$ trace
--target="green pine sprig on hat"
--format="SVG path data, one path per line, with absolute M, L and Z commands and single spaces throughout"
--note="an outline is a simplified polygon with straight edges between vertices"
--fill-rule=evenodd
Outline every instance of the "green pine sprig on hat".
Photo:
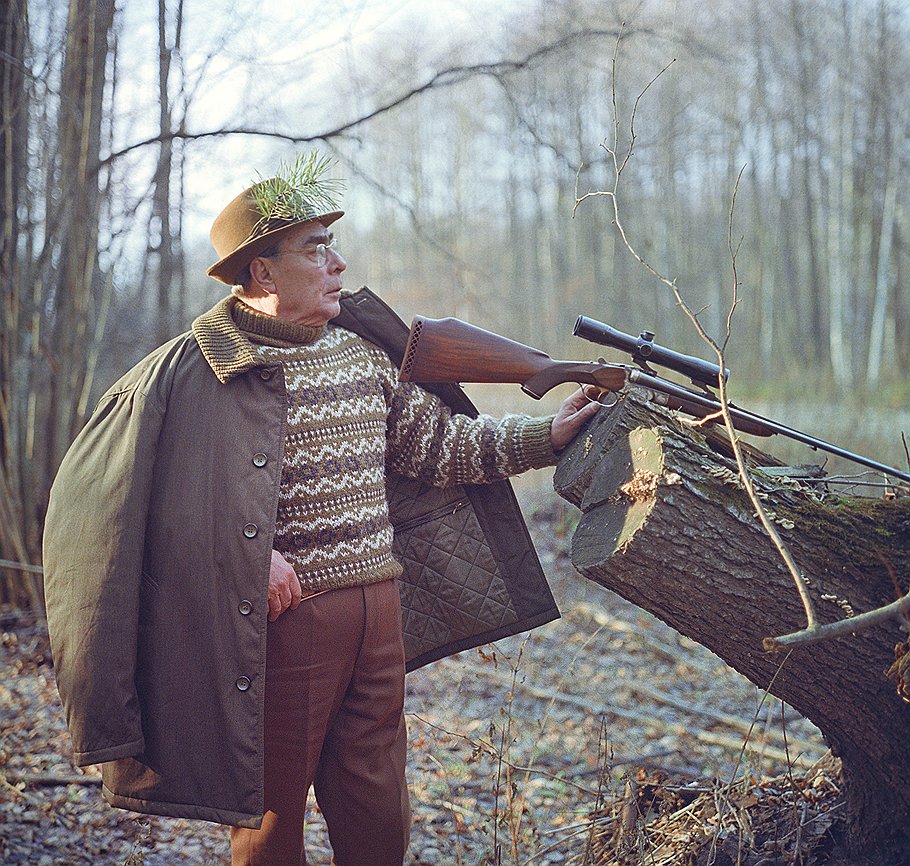
M 298 154 L 293 163 L 281 163 L 275 176 L 255 183 L 252 189 L 252 196 L 257 210 L 261 216 L 260 224 L 275 219 L 290 221 L 305 221 L 325 213 L 338 209 L 338 198 L 345 187 L 344 180 L 324 176 L 334 165 L 333 161 L 314 150 L 306 154 Z

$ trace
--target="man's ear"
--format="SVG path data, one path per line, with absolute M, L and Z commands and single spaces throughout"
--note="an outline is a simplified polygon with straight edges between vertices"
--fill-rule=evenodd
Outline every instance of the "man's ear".
M 268 294 L 273 294 L 277 292 L 272 275 L 268 259 L 260 257 L 256 257 L 249 263 L 249 268 L 252 279 L 253 286 Z

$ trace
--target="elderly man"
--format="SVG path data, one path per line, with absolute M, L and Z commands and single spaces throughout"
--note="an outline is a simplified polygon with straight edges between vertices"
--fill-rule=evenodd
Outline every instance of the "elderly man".
M 57 678 L 79 765 L 102 763 L 105 799 L 119 808 L 230 824 L 233 864 L 305 864 L 303 826 L 307 792 L 314 785 L 338 866 L 402 864 L 408 839 L 403 683 L 405 669 L 539 624 L 558 615 L 503 477 L 549 464 L 597 408 L 577 393 L 552 418 L 478 417 L 454 387 L 439 396 L 396 378 L 406 327 L 369 291 L 342 293 L 344 265 L 330 227 L 339 217 L 323 162 L 313 154 L 243 192 L 215 220 L 211 237 L 220 260 L 208 272 L 235 292 L 193 323 L 193 329 L 154 351 L 108 391 L 68 453 L 52 491 L 45 532 L 46 597 Z

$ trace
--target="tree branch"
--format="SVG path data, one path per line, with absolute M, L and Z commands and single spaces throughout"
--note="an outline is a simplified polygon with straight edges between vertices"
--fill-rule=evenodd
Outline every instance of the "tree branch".
M 616 30 L 593 29 L 571 33 L 555 41 L 539 47 L 519 60 L 507 60 L 449 67 L 433 74 L 424 82 L 407 90 L 360 117 L 317 133 L 297 134 L 246 127 L 227 127 L 215 130 L 192 132 L 179 129 L 164 135 L 158 135 L 136 142 L 109 154 L 94 167 L 95 172 L 137 149 L 175 139 L 193 140 L 234 135 L 253 135 L 274 138 L 297 144 L 329 140 L 340 136 L 432 89 L 450 87 L 475 77 L 488 76 L 499 78 L 517 73 L 532 66 L 537 62 L 580 41 L 608 36 L 616 38 Z
M 810 627 L 800 631 L 777 637 L 768 637 L 763 640 L 763 648 L 768 652 L 778 651 L 788 647 L 801 646 L 846 636 L 868 629 L 891 619 L 902 618 L 910 615 L 910 592 L 894 602 L 862 614 L 832 623 Z

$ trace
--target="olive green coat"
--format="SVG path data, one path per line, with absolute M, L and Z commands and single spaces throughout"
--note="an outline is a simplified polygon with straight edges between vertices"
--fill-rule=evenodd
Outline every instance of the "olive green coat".
M 263 362 L 229 321 L 224 301 L 194 323 L 193 330 L 161 346 L 107 391 L 63 461 L 51 494 L 44 539 L 46 601 L 56 676 L 79 765 L 103 762 L 104 796 L 113 805 L 134 810 L 258 828 L 263 812 L 263 704 L 268 576 L 285 436 L 287 399 L 281 366 Z M 396 550 L 406 569 L 400 582 L 409 668 L 547 622 L 558 614 L 508 484 L 433 490 L 413 480 L 389 477 L 388 486 Z M 408 329 L 373 293 L 363 290 L 345 298 L 338 322 L 383 347 L 398 364 Z M 440 393 L 458 412 L 473 409 L 456 386 Z

